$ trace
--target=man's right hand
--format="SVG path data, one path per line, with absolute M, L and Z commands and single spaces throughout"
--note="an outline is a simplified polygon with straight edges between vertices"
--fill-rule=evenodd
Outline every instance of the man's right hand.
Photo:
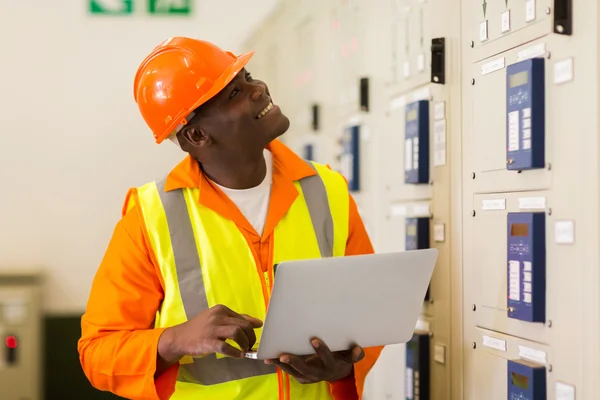
M 159 359 L 159 370 L 164 370 L 185 356 L 202 356 L 217 353 L 236 358 L 243 358 L 243 352 L 250 350 L 256 342 L 256 337 L 254 329 L 262 327 L 262 322 L 258 319 L 245 315 L 238 314 L 224 305 L 217 305 L 203 312 L 192 319 L 182 324 L 166 329 L 159 339 L 158 348 Z M 227 343 L 227 338 L 234 341 L 239 345 L 241 351 Z

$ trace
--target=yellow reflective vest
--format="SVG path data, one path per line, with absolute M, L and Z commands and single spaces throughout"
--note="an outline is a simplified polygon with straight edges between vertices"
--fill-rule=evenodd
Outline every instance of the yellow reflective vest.
M 152 248 L 158 261 L 165 287 L 165 298 L 157 314 L 155 326 L 159 328 L 181 324 L 207 309 L 222 303 L 237 313 L 245 314 L 264 320 L 270 291 L 270 278 L 256 264 L 252 249 L 235 223 L 199 203 L 199 188 L 190 188 L 164 191 L 165 180 L 147 184 L 137 189 L 137 198 Z M 294 182 L 299 195 L 283 218 L 275 225 L 271 265 L 290 260 L 337 256 L 344 256 L 348 236 L 349 216 L 349 195 L 346 183 L 341 175 L 320 164 L 310 162 L 311 167 L 318 173 Z M 199 358 L 186 357 L 181 362 L 173 399 L 265 400 L 332 399 L 328 383 L 302 385 L 279 369 L 256 360 L 240 360 L 214 354 Z M 262 330 L 257 329 L 257 342 Z

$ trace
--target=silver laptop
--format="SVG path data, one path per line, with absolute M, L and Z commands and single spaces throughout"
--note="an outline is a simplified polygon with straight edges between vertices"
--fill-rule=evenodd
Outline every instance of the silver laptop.
M 300 355 L 315 354 L 309 340 L 320 337 L 332 351 L 348 350 L 354 345 L 369 347 L 405 343 L 411 339 L 418 319 L 438 255 L 437 248 L 402 252 L 282 262 L 276 268 L 272 293 L 262 332 L 257 349 L 246 353 L 245 357 L 255 359 L 274 359 L 285 353 Z

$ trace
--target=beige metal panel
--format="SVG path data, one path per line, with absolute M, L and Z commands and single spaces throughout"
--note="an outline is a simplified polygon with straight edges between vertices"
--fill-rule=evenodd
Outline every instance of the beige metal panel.
M 0 279 L 0 399 L 16 399 L 39 400 L 43 399 L 42 365 L 43 367 L 41 297 L 40 276 L 36 273 L 29 274 L 17 273 L 1 273 Z M 9 364 L 6 355 L 6 337 L 11 335 L 17 337 L 16 360 L 15 364 Z
M 473 231 L 477 232 L 471 243 L 466 243 L 468 252 L 472 254 L 473 263 L 465 268 L 465 280 L 470 278 L 469 287 L 473 289 L 465 299 L 475 305 L 477 309 L 472 315 L 477 326 L 497 331 L 550 345 L 553 330 L 540 323 L 531 323 L 507 318 L 507 212 L 544 212 L 552 206 L 551 192 L 513 192 L 487 195 L 475 195 L 474 200 L 476 215 L 472 217 Z M 541 209 L 519 209 L 519 200 L 528 198 L 542 199 L 547 206 Z M 547 245 L 547 271 L 554 271 L 558 266 L 553 261 L 552 237 L 548 232 L 546 241 Z M 549 274 L 545 280 L 549 288 L 559 286 L 554 280 L 557 274 Z M 550 296 L 546 298 L 546 311 L 549 316 L 554 315 Z M 506 206 L 502 209 L 487 210 L 483 208 L 498 208 L 504 202 Z M 549 227 L 553 220 L 548 216 L 545 220 Z M 575 325 L 579 321 L 563 316 Z
M 472 42 L 472 47 L 467 53 L 471 60 L 481 60 L 535 39 L 552 32 L 553 20 L 551 13 L 552 0 L 510 0 L 506 1 L 498 0 L 486 0 L 486 14 L 484 18 L 483 7 L 484 0 L 469 0 L 463 2 L 463 33 L 465 41 Z M 503 32 L 503 16 L 508 11 L 509 12 L 510 28 L 507 32 Z M 530 2 L 534 3 L 534 19 L 528 22 L 526 20 L 527 12 Z
M 478 193 L 498 191 L 541 189 L 549 189 L 552 185 L 553 172 L 550 167 L 554 156 L 554 138 L 557 132 L 553 124 L 549 123 L 546 127 L 545 150 L 548 168 L 544 169 L 520 172 L 506 170 L 506 84 L 506 67 L 529 55 L 537 54 L 545 59 L 554 48 L 551 40 L 544 38 L 514 49 L 473 65 L 472 70 L 473 83 L 468 90 L 472 92 L 471 100 L 473 128 L 472 153 L 474 158 L 471 172 L 475 173 L 474 190 Z M 546 59 L 546 88 L 547 92 L 546 111 L 548 116 L 555 114 L 557 102 L 564 101 L 553 96 L 553 85 L 552 62 Z
M 554 390 L 555 364 L 554 353 L 551 347 L 498 332 L 484 329 L 474 329 L 465 339 L 465 395 L 464 400 L 479 400 L 484 399 L 507 400 L 507 360 L 523 359 L 538 365 L 546 366 L 547 398 L 554 399 Z

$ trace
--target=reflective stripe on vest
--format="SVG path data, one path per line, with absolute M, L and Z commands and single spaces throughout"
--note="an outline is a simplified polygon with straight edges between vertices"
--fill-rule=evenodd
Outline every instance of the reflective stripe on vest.
M 156 316 L 155 327 L 166 327 L 184 323 L 210 307 L 221 303 L 238 313 L 251 315 L 264 320 L 268 303 L 271 275 L 262 271 L 255 261 L 267 256 L 271 266 L 286 260 L 303 259 L 344 255 L 348 235 L 349 197 L 346 183 L 341 175 L 318 163 L 309 164 L 318 174 L 293 182 L 299 195 L 276 225 L 268 249 L 261 243 L 256 255 L 254 246 L 232 221 L 199 203 L 200 188 L 192 188 L 164 191 L 164 181 L 149 183 L 137 189 L 124 208 L 128 210 L 137 202 L 145 225 L 149 244 L 155 256 L 163 278 L 165 295 Z M 180 362 L 180 372 L 172 400 L 204 398 L 261 400 L 279 398 L 286 392 L 290 399 L 331 399 L 327 383 L 303 385 L 276 372 L 275 368 L 255 360 L 238 360 L 215 354 L 204 357 L 185 357 Z M 262 332 L 260 327 L 256 332 L 258 346 Z

